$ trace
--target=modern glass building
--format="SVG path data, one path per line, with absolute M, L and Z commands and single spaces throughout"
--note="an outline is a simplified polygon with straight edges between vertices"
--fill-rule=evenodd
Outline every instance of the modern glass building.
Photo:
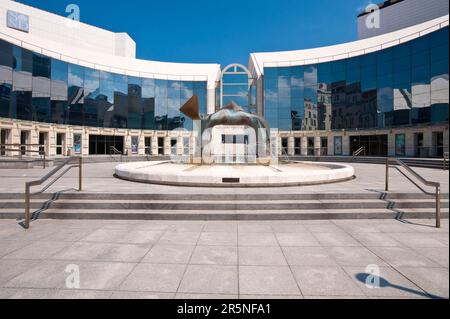
M 366 39 L 334 46 L 307 50 L 250 54 L 249 67 L 235 64 L 222 68 L 217 64 L 184 64 L 136 60 L 134 42 L 126 33 L 115 33 L 77 22 L 12 1 L 1 0 L 0 8 L 0 144 L 42 144 L 49 156 L 61 156 L 69 154 L 100 155 L 118 151 L 130 155 L 156 155 L 187 154 L 196 142 L 193 122 L 180 112 L 180 107 L 194 95 L 198 97 L 201 115 L 210 114 L 233 101 L 242 106 L 245 111 L 264 116 L 288 155 L 349 155 L 363 146 L 369 155 L 436 157 L 448 151 L 449 64 L 448 49 L 448 14 L 416 25 Z
M 184 103 L 195 94 L 199 97 L 200 110 L 201 114 L 207 114 L 206 103 L 207 81 L 199 81 L 165 80 L 132 76 L 93 69 L 55 59 L 0 40 L 0 67 L 1 71 L 0 86 L 1 102 L 0 117 L 21 120 L 77 126 L 167 131 L 182 128 L 192 130 L 192 121 L 181 114 L 179 110 Z
M 379 36 L 335 46 L 307 50 L 251 54 L 250 68 L 258 80 L 258 106 L 271 126 L 279 131 L 283 147 L 290 155 L 350 155 L 364 146 L 367 155 L 384 156 L 440 157 L 448 150 L 449 82 L 448 15 L 418 25 Z
M 448 123 L 448 73 L 449 67 L 448 48 L 448 26 L 427 35 L 393 47 L 360 56 L 329 62 L 289 67 L 264 67 L 264 97 L 265 115 L 271 126 L 286 131 L 337 130 L 343 129 L 350 130 L 381 129 L 422 124 Z

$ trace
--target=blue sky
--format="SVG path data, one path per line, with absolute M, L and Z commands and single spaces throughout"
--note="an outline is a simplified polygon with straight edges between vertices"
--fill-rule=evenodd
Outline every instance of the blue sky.
M 223 65 L 236 62 L 247 65 L 249 52 L 257 52 L 290 50 L 317 47 L 351 41 L 357 39 L 357 13 L 368 4 L 368 0 L 188 0 L 129 0 L 125 1 L 95 0 L 20 0 L 20 2 L 61 15 L 66 15 L 65 11 L 67 4 L 76 3 L 81 9 L 81 21 L 90 24 L 116 32 L 126 32 L 136 41 L 138 58 L 162 61 L 178 62 L 219 63 Z

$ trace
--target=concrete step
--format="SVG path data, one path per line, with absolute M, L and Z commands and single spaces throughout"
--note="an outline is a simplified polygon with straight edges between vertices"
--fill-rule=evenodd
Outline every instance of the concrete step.
M 62 200 L 157 200 L 190 200 L 213 201 L 229 201 L 244 200 L 249 201 L 272 200 L 350 200 L 354 199 L 357 200 L 383 199 L 387 200 L 402 199 L 429 199 L 433 196 L 422 193 L 373 192 L 361 193 L 288 193 L 281 194 L 265 193 L 263 189 L 256 193 L 213 193 L 155 194 L 146 194 L 108 193 L 86 193 L 82 192 L 60 193 L 53 194 L 47 193 L 33 195 L 32 199 L 47 200 L 53 199 Z M 4 201 L 9 199 L 24 200 L 24 193 L 0 193 L 0 200 Z M 449 199 L 449 194 L 444 192 L 441 199 Z
M 93 209 L 84 210 L 68 209 L 63 210 L 55 209 L 48 209 L 44 211 L 34 213 L 32 218 L 45 219 L 74 219 L 97 220 L 219 220 L 302 220 L 357 219 L 378 219 L 435 218 L 435 208 L 423 208 L 421 209 L 404 209 L 400 210 L 382 209 L 344 209 L 310 210 L 305 209 L 297 210 L 216 210 L 212 211 L 190 210 L 181 210 L 177 211 L 173 210 L 111 210 L 107 209 L 103 210 Z M 0 219 L 14 219 L 18 220 L 22 219 L 24 215 L 22 210 L 0 209 Z M 449 209 L 444 207 L 441 211 L 442 218 L 449 218 Z
M 342 156 L 320 156 L 322 157 L 314 156 L 290 156 L 288 159 L 298 161 L 327 162 L 334 162 L 357 163 L 380 164 L 385 164 L 385 158 L 381 157 L 368 157 L 360 156 L 362 157 Z M 412 167 L 430 168 L 435 169 L 439 169 L 443 170 L 444 164 L 443 158 L 403 158 L 402 160 L 408 165 Z
M 363 200 L 359 199 L 319 200 L 241 200 L 227 201 L 179 200 L 83 200 L 69 200 L 65 199 L 51 200 L 43 203 L 41 200 L 32 199 L 30 207 L 34 210 L 45 208 L 46 209 L 57 209 L 61 210 L 70 209 L 99 209 L 122 210 L 202 210 L 206 211 L 227 210 L 255 210 L 259 211 L 268 210 L 316 210 L 339 209 L 391 209 L 414 208 L 431 208 L 435 207 L 435 199 L 401 199 L 391 200 L 369 199 Z M 10 199 L 5 199 L 0 202 L 0 208 L 24 208 L 24 202 Z M 444 198 L 441 202 L 441 207 L 445 208 L 449 207 L 449 200 Z

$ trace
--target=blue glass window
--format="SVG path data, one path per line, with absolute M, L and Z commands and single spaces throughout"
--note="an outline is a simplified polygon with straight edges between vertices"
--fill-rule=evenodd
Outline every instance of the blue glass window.
M 449 67 L 448 50 L 448 27 L 394 47 L 352 58 L 324 63 L 302 66 L 273 68 L 264 68 L 264 114 L 271 127 L 287 130 L 311 130 L 384 128 L 421 123 L 448 122 L 449 90 L 448 71 Z

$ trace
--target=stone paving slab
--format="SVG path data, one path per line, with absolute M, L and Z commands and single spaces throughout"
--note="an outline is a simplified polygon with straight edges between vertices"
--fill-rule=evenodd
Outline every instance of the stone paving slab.
M 444 219 L 442 229 L 433 229 L 434 220 L 346 220 L 252 222 L 174 221 L 106 221 L 40 220 L 32 223 L 31 229 L 26 231 L 19 226 L 17 221 L 1 220 L 0 225 L 0 298 L 31 299 L 39 298 L 50 299 L 93 298 L 186 299 L 231 299 L 374 298 L 449 298 L 449 221 Z M 74 266 L 79 268 L 80 289 L 70 289 L 66 283 Z M 380 288 L 366 286 L 371 271 L 369 267 L 378 267 Z

